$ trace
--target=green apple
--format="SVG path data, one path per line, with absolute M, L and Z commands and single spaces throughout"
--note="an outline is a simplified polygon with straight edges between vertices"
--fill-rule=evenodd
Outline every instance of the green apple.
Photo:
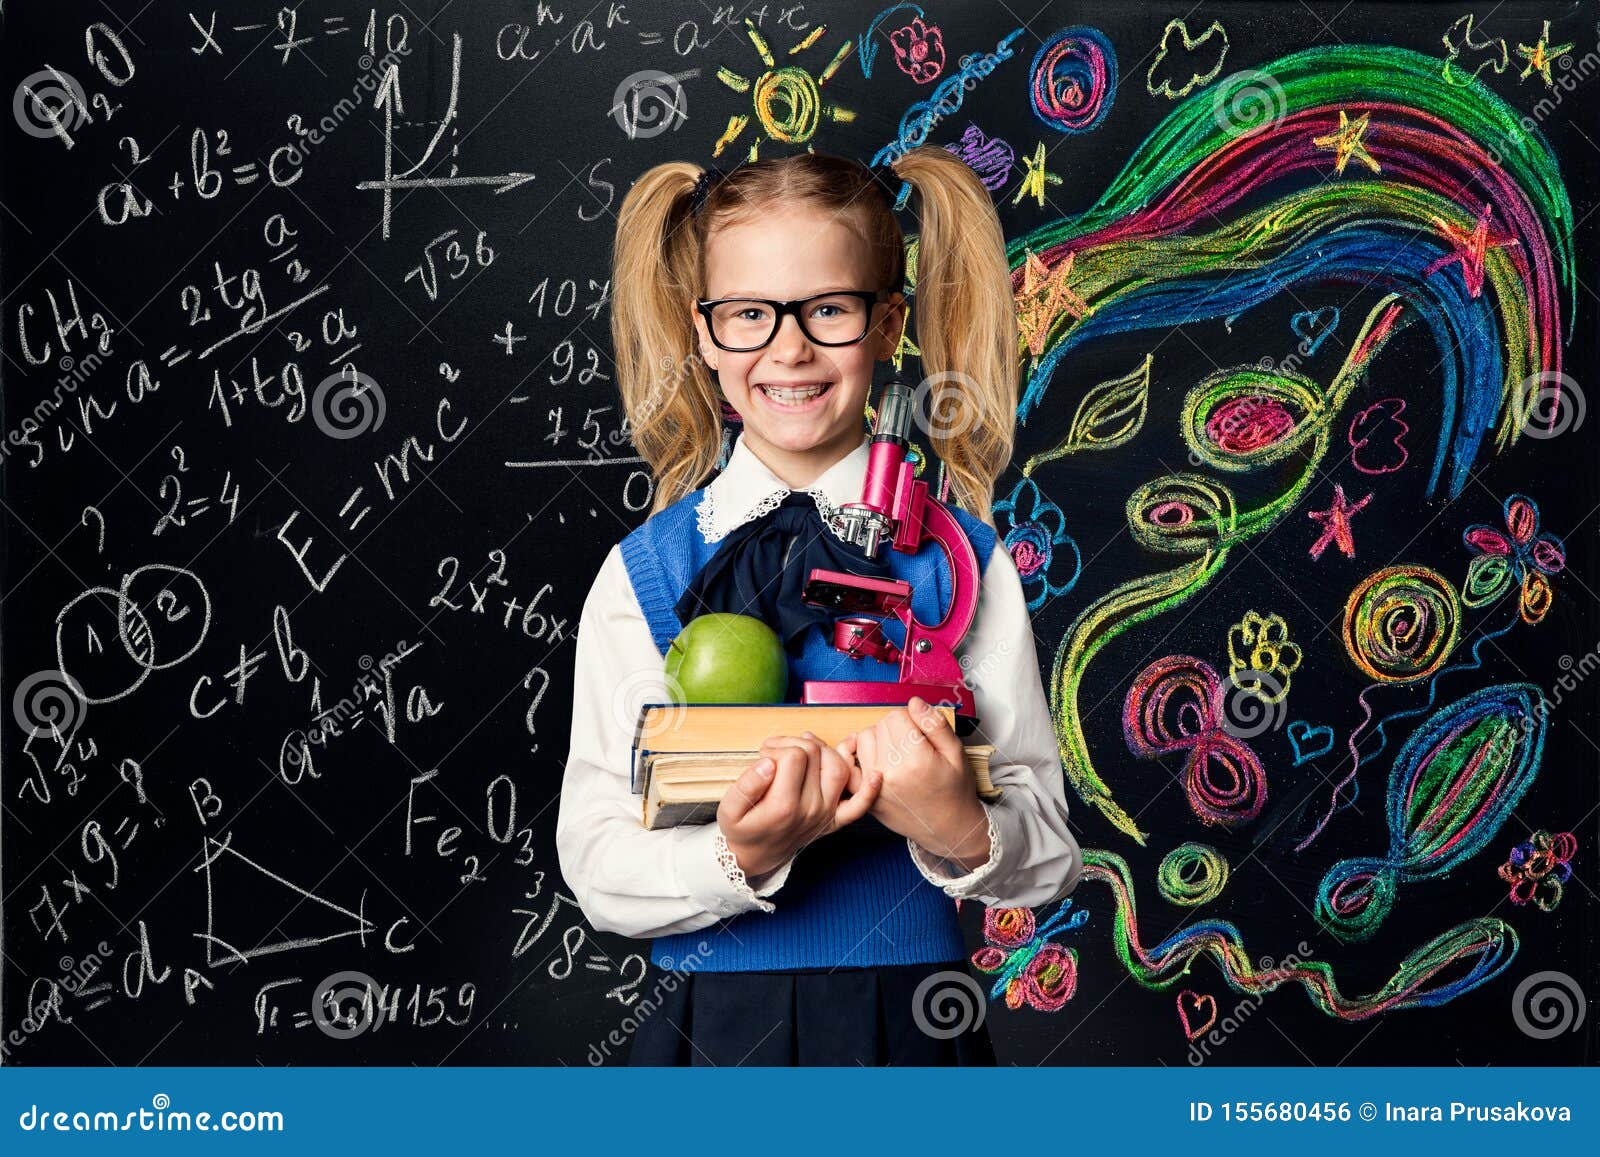
M 665 661 L 665 675 L 679 688 L 685 703 L 783 703 L 789 681 L 786 652 L 776 632 L 758 617 L 720 612 L 699 615 L 690 621 L 671 642 Z

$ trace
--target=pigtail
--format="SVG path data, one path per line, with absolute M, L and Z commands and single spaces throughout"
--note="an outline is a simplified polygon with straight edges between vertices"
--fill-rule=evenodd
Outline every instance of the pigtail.
M 650 514 L 658 512 L 696 488 L 717 466 L 721 453 L 722 419 L 719 393 L 698 350 L 691 304 L 701 294 L 701 239 L 691 209 L 691 198 L 703 169 L 689 162 L 668 162 L 649 168 L 631 187 L 620 208 L 613 246 L 611 332 L 622 404 L 634 446 L 657 482 Z
M 954 154 L 933 145 L 914 148 L 893 163 L 894 175 L 910 183 L 916 194 L 920 237 L 912 323 L 930 398 L 922 410 L 930 415 L 932 450 L 949 474 L 954 497 L 962 508 L 993 527 L 992 497 L 995 480 L 1012 459 L 1019 392 L 1019 340 L 1005 240 L 990 195 L 974 172 Z

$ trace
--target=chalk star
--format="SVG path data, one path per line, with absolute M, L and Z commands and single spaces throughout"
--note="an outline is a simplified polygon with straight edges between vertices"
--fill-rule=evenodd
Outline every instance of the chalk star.
M 1046 184 L 1061 185 L 1062 177 L 1046 171 L 1046 152 L 1044 144 L 1039 142 L 1033 156 L 1024 158 L 1025 174 L 1011 204 L 1018 205 L 1024 196 L 1034 196 L 1042 209 L 1044 205 Z
M 1496 237 L 1491 239 L 1489 235 L 1489 222 L 1492 207 L 1487 203 L 1470 233 L 1458 226 L 1435 216 L 1433 222 L 1451 243 L 1455 252 L 1430 265 L 1425 271 L 1425 276 L 1460 260 L 1463 276 L 1471 297 L 1476 298 L 1481 295 L 1484 276 L 1483 264 L 1486 251 L 1491 246 L 1513 245 L 1518 243 L 1516 238 Z
M 1349 522 L 1350 518 L 1364 508 L 1372 497 L 1371 491 L 1353 506 L 1349 506 L 1341 484 L 1335 484 L 1332 505 L 1325 511 L 1308 511 L 1308 517 L 1323 524 L 1324 528 L 1322 534 L 1309 550 L 1312 559 L 1318 559 L 1329 542 L 1335 542 L 1346 557 L 1353 557 L 1354 549 Z
M 1338 131 L 1312 139 L 1315 145 L 1333 149 L 1336 157 L 1336 171 L 1342 175 L 1346 164 L 1352 157 L 1360 160 L 1374 172 L 1381 171 L 1378 163 L 1367 151 L 1361 139 L 1367 129 L 1370 113 L 1364 113 L 1354 121 L 1350 121 L 1345 111 L 1341 109 L 1339 115 L 1340 125 Z
M 1032 355 L 1037 358 L 1043 351 L 1050 328 L 1063 311 L 1069 313 L 1080 319 L 1092 310 L 1067 284 L 1076 253 L 1069 253 L 1065 260 L 1052 270 L 1047 268 L 1035 253 L 1028 249 L 1025 261 L 1023 287 L 1016 300 L 1020 336 Z
M 1519 79 L 1526 79 L 1535 69 L 1540 73 L 1547 87 L 1554 86 L 1550 69 L 1553 61 L 1566 55 L 1573 47 L 1573 43 L 1556 46 L 1548 45 L 1549 29 L 1549 20 L 1544 20 L 1540 40 L 1533 46 L 1518 44 L 1516 50 L 1528 60 L 1528 64 L 1519 75 Z

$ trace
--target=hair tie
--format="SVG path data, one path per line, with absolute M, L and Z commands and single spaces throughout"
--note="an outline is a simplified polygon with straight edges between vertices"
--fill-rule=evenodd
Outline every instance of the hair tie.
M 706 197 L 712 186 L 719 183 L 727 174 L 716 166 L 708 166 L 702 170 L 691 191 L 691 215 L 699 216 L 703 207 Z
M 885 162 L 871 165 L 868 169 L 872 179 L 885 193 L 892 207 L 898 207 L 901 192 L 906 180 L 894 172 L 891 164 Z

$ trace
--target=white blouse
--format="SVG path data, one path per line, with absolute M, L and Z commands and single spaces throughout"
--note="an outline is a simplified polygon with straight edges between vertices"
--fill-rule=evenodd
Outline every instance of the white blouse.
M 629 789 L 633 732 L 640 704 L 666 700 L 663 656 L 654 643 L 617 545 L 611 548 L 586 598 L 577 628 L 571 736 L 555 834 L 561 872 L 594 928 L 642 939 L 693 931 L 748 910 L 776 911 L 792 861 L 746 882 L 715 823 L 650 830 L 640 824 L 640 798 Z M 990 775 L 1003 794 L 997 802 L 985 803 L 991 846 L 989 862 L 968 872 L 906 840 L 918 871 L 950 895 L 995 906 L 1040 908 L 1074 890 L 1082 871 L 1080 847 L 1071 831 L 1056 738 L 1041 680 L 1033 633 L 1020 578 L 1004 542 L 998 540 L 984 573 L 975 619 L 957 652 L 972 687 L 979 726 L 964 742 L 994 744 Z M 696 512 L 700 532 L 710 543 L 781 502 L 791 489 L 746 445 L 741 433 L 734 441 L 726 466 L 708 486 Z M 865 433 L 858 447 L 802 490 L 814 497 L 826 523 L 836 508 L 861 497 L 870 443 Z

